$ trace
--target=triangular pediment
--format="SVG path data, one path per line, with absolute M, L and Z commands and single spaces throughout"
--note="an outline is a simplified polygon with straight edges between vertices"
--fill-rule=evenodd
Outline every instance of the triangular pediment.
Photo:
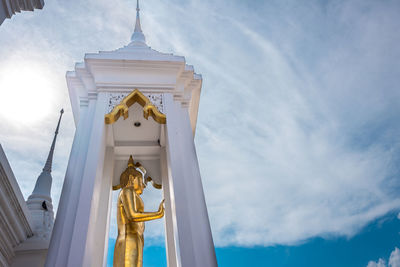
M 118 120 L 121 116 L 125 119 L 127 119 L 129 115 L 129 107 L 136 103 L 140 104 L 143 108 L 143 115 L 146 120 L 150 116 L 157 122 L 160 124 L 166 124 L 166 116 L 158 110 L 156 106 L 154 106 L 150 100 L 137 89 L 136 89 L 127 96 L 116 106 L 115 106 L 111 112 L 105 115 L 105 124 L 112 124 Z

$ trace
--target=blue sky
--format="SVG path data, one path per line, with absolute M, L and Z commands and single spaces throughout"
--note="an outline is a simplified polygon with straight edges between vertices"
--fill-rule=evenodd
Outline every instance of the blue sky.
M 232 246 L 222 247 L 217 247 L 216 250 L 218 261 L 220 267 L 241 266 L 269 266 L 280 267 L 303 266 L 350 267 L 361 266 L 376 267 L 382 267 L 387 265 L 375 266 L 373 264 L 379 261 L 388 263 L 392 251 L 395 246 L 399 246 L 400 240 L 399 229 L 400 231 L 400 220 L 396 218 L 396 214 L 389 214 L 369 224 L 355 236 L 351 238 L 338 237 L 332 238 L 313 238 L 299 245 L 289 246 L 280 245 L 265 247 L 261 246 L 251 247 L 236 247 Z M 148 267 L 159 267 L 166 266 L 165 253 L 164 247 L 158 246 L 148 246 L 144 252 L 144 261 Z M 112 266 L 112 257 L 113 251 L 111 246 L 109 249 L 108 262 L 109 266 Z M 392 267 L 398 267 L 400 262 L 392 260 Z M 111 239 L 110 243 L 115 245 L 115 239 Z
M 371 261 L 368 267 L 394 265 L 399 257 L 399 221 L 396 216 L 400 209 L 400 149 L 400 87 L 400 2 L 387 0 L 319 1 L 217 1 L 201 0 L 179 1 L 142 0 L 142 25 L 148 44 L 157 50 L 182 55 L 203 75 L 203 85 L 195 140 L 218 259 L 221 266 L 236 266 L 229 261 L 242 254 L 257 261 L 252 266 L 365 266 Z M 65 72 L 83 59 L 84 53 L 116 49 L 127 44 L 133 30 L 135 0 L 71 0 L 67 1 L 47 1 L 44 10 L 19 14 L 0 25 L 0 139 L 25 197 L 29 195 L 44 163 L 60 107 L 66 110 L 55 155 L 52 192 L 54 202 L 57 206 L 74 131 L 72 116 L 65 81 Z M 147 257 L 156 254 L 163 241 L 162 221 L 148 226 L 146 231 Z M 336 265 L 325 262 L 327 255 L 335 255 Z M 315 264 L 305 262 L 305 258 L 315 259 Z

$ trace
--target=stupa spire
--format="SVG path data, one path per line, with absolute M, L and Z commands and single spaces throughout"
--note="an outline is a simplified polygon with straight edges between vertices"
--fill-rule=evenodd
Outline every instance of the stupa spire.
M 140 17 L 140 13 L 139 0 L 137 0 L 136 15 L 136 20 L 134 32 L 131 37 L 131 39 L 132 43 L 137 44 L 142 44 L 146 45 L 145 37 L 143 33 L 141 28 Z
M 47 159 L 44 167 L 36 182 L 35 187 L 32 193 L 28 198 L 27 205 L 32 217 L 34 229 L 33 230 L 34 234 L 34 238 L 38 239 L 49 240 L 50 238 L 54 222 L 54 215 L 51 195 L 52 175 L 51 177 L 52 164 L 53 156 L 57 137 L 60 125 L 61 119 L 64 111 L 62 108 L 53 139 Z
M 50 149 L 46 162 L 41 174 L 39 176 L 36 182 L 35 187 L 31 196 L 30 197 L 34 196 L 35 195 L 41 195 L 50 198 L 50 193 L 52 181 L 51 173 L 52 167 L 53 156 L 57 137 L 59 129 L 62 116 L 64 112 L 63 108 L 60 112 L 59 120 L 58 121 L 53 140 Z
M 52 168 L 52 163 L 55 146 L 56 140 L 58 133 L 61 120 L 62 116 L 64 112 L 63 108 L 62 110 L 61 108 L 60 115 L 57 126 L 55 132 L 51 147 L 45 165 L 43 169 L 43 171 L 51 172 Z

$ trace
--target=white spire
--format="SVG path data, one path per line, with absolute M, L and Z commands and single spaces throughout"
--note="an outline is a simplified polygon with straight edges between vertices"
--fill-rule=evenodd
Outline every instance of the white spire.
M 136 22 L 134 32 L 131 37 L 131 40 L 133 44 L 140 45 L 146 45 L 145 37 L 143 33 L 141 27 L 139 11 L 140 12 L 139 4 L 139 0 L 137 0 L 136 15 Z
M 49 240 L 51 235 L 52 230 L 54 223 L 54 215 L 51 195 L 52 175 L 51 177 L 52 164 L 53 156 L 57 137 L 60 125 L 61 119 L 64 111 L 63 108 L 60 112 L 60 115 L 51 146 L 45 165 L 41 173 L 37 179 L 34 189 L 32 193 L 28 198 L 27 205 L 32 217 L 34 228 L 33 230 L 34 234 L 34 238 L 41 240 Z
M 55 147 L 56 140 L 58 133 L 61 119 L 64 112 L 63 108 L 60 112 L 60 115 L 58 123 L 56 128 L 55 133 L 53 140 L 48 157 L 44 169 L 43 167 L 43 171 L 46 171 L 51 172 L 52 166 L 53 155 Z
M 45 196 L 51 199 L 50 193 L 52 181 L 51 173 L 52 167 L 52 163 L 55 146 L 57 136 L 59 129 L 61 119 L 64 112 L 63 108 L 60 112 L 60 116 L 58 122 L 55 132 L 51 147 L 44 167 L 36 182 L 35 187 L 30 198 L 35 195 L 38 195 Z

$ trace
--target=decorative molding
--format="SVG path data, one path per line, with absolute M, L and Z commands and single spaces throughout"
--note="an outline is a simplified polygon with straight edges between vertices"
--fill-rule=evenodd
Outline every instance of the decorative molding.
M 80 97 L 80 103 L 79 101 L 80 107 L 88 107 L 89 103 L 89 98 L 87 97 Z
M 117 105 L 121 103 L 121 101 L 130 93 L 111 93 L 109 94 L 108 109 L 108 113 L 110 113 Z
M 109 101 L 108 105 L 109 113 L 105 115 L 105 124 L 111 124 L 117 121 L 121 115 L 126 119 L 129 115 L 128 111 L 129 107 L 135 103 L 139 103 L 143 108 L 143 115 L 147 120 L 149 116 L 152 116 L 155 121 L 161 124 L 166 124 L 166 117 L 163 113 L 163 94 L 145 94 L 141 93 L 138 89 L 136 89 L 129 94 L 125 93 L 110 93 Z
M 31 226 L 27 217 L 29 212 L 27 209 L 21 193 L 5 154 L 0 145 L 0 266 L 8 266 L 11 262 L 14 255 L 14 248 L 33 234 Z
M 164 104 L 163 98 L 163 94 L 159 93 L 160 94 L 151 93 L 143 94 L 147 97 L 158 110 L 160 112 L 164 114 L 164 107 L 163 102 Z
M 11 18 L 13 15 L 22 11 L 34 11 L 34 9 L 42 9 L 44 5 L 44 0 L 2 0 L 3 4 L 0 8 L 3 9 L 3 12 L 0 12 L 0 23 L 1 25 L 5 18 Z
M 109 93 L 108 109 L 108 113 L 110 113 L 114 108 L 116 106 L 127 96 L 131 93 L 131 91 L 129 92 Z M 141 93 L 145 96 L 150 100 L 153 105 L 157 108 L 159 112 L 164 114 L 163 95 L 162 93 Z
M 0 182 L 1 186 L 7 195 L 7 198 L 9 202 L 8 208 L 12 207 L 16 214 L 21 228 L 19 231 L 24 233 L 19 237 L 23 238 L 32 236 L 33 234 L 30 222 L 30 214 L 25 214 L 29 212 L 24 201 L 22 200 L 24 199 L 10 166 L 0 144 Z M 15 183 L 11 183 L 12 179 Z M 19 198 L 20 199 L 24 202 L 20 202 Z M 25 205 L 24 208 L 20 205 Z

